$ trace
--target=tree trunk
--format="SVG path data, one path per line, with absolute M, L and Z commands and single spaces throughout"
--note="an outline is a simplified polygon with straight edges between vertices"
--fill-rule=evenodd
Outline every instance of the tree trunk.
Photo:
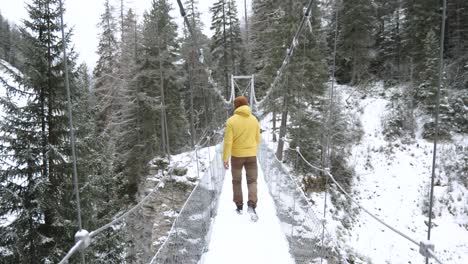
M 227 47 L 226 28 L 226 23 L 225 6 L 225 2 L 224 0 L 222 4 L 223 20 L 223 46 L 224 46 L 223 50 L 224 58 L 223 56 L 224 75 L 226 91 L 226 98 L 229 99 L 229 82 L 227 64 Z
M 400 5 L 401 7 L 400 1 L 398 1 L 397 14 L 397 18 L 396 16 L 397 22 L 396 28 L 397 48 L 397 77 L 398 75 L 397 80 L 401 81 L 401 74 L 402 76 L 401 69 L 401 47 L 400 28 Z
M 191 58 L 189 67 L 188 72 L 189 70 L 189 79 L 190 99 L 190 131 L 191 137 L 190 135 L 192 149 L 194 148 L 195 142 L 195 138 L 194 119 L 194 100 L 193 83 L 192 85 L 193 79 L 193 69 L 195 56 L 193 50 L 191 53 L 192 60 Z
M 272 118 L 272 128 L 273 142 L 277 142 L 276 131 L 277 127 L 276 129 L 276 108 L 273 109 Z

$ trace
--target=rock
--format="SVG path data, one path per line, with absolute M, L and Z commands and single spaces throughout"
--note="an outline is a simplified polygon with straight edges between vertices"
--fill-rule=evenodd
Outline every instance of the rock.
M 177 167 L 173 170 L 174 175 L 178 176 L 182 176 L 186 175 L 188 170 L 187 168 Z

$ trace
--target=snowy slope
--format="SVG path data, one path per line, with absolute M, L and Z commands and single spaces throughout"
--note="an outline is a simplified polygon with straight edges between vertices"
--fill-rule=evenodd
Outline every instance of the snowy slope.
M 355 170 L 356 175 L 353 188 L 356 194 L 356 199 L 366 208 L 388 223 L 417 241 L 425 240 L 427 235 L 427 217 L 422 214 L 423 201 L 427 198 L 430 182 L 433 144 L 418 137 L 413 144 L 402 144 L 399 140 L 395 142 L 389 142 L 384 139 L 382 125 L 384 117 L 391 106 L 391 102 L 386 98 L 377 94 L 383 94 L 382 87 L 378 87 L 374 95 L 368 95 L 365 99 L 361 99 L 362 94 L 355 93 L 353 104 L 358 106 L 351 111 L 362 112 L 360 117 L 364 132 L 361 142 L 353 147 L 349 163 Z M 423 263 L 423 258 L 418 252 L 418 247 L 388 229 L 367 215 L 362 211 L 346 243 L 353 246 L 358 253 L 370 257 L 373 263 Z M 436 205 L 440 207 L 434 220 L 435 226 L 432 230 L 431 240 L 435 242 L 436 255 L 445 263 L 468 263 L 468 231 L 463 225 L 468 223 L 468 215 L 453 216 L 437 202 L 446 192 L 447 187 L 442 184 L 435 187 Z M 468 204 L 468 192 L 462 186 L 457 186 L 456 193 L 459 201 L 460 211 Z M 338 87 L 342 91 L 349 95 L 351 87 Z M 451 143 L 441 144 L 440 148 L 451 148 Z
M 254 222 L 250 221 L 249 216 L 245 211 L 243 215 L 238 215 L 235 211 L 235 206 L 232 200 L 232 177 L 230 171 L 226 173 L 217 216 L 214 221 L 210 243 L 208 251 L 204 256 L 203 264 L 237 264 L 241 263 L 246 264 L 258 264 L 262 263 L 281 264 L 295 263 L 288 252 L 289 246 L 285 236 L 281 229 L 280 223 L 277 217 L 274 202 L 268 191 L 260 166 L 258 166 L 259 170 L 258 181 L 258 205 L 257 212 L 259 216 L 258 222 Z M 244 173 L 243 188 L 244 201 L 246 201 L 247 195 L 247 191 Z

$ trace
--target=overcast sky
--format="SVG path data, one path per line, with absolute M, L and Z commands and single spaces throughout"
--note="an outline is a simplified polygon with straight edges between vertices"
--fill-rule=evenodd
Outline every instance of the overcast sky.
M 66 10 L 64 19 L 67 24 L 74 27 L 74 31 L 73 44 L 80 55 L 79 62 L 85 61 L 90 67 L 94 67 L 98 57 L 96 53 L 98 42 L 98 30 L 97 25 L 101 14 L 103 13 L 105 0 L 63 0 Z M 27 18 L 27 13 L 25 9 L 26 3 L 30 3 L 32 0 L 0 0 L 0 11 L 3 17 L 17 24 L 21 24 L 23 19 Z M 211 35 L 209 28 L 211 21 L 211 15 L 208 10 L 216 0 L 199 0 L 199 8 L 202 13 L 202 20 L 205 26 L 204 34 Z M 143 12 L 149 8 L 152 0 L 124 0 L 124 5 L 128 8 L 134 9 L 139 16 L 140 22 Z M 180 27 L 182 23 L 176 0 L 169 0 L 173 8 L 171 15 L 175 18 Z M 236 0 L 238 5 L 239 16 L 243 18 L 244 10 L 244 0 Z M 109 0 L 114 6 L 120 6 L 120 0 Z M 250 0 L 247 0 L 247 5 L 250 6 Z

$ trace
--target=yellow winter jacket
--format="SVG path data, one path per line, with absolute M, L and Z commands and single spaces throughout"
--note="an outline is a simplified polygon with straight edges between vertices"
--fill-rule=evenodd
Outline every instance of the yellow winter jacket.
M 224 138 L 223 161 L 228 161 L 230 156 L 239 157 L 249 157 L 256 156 L 258 147 L 260 143 L 260 127 L 257 118 L 251 114 L 250 106 L 244 105 L 239 107 L 234 111 L 234 115 L 227 120 Z

